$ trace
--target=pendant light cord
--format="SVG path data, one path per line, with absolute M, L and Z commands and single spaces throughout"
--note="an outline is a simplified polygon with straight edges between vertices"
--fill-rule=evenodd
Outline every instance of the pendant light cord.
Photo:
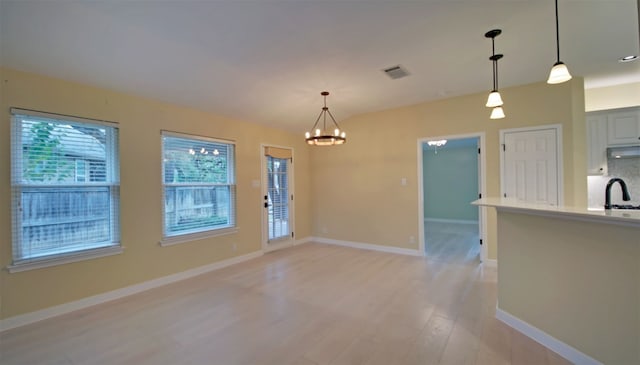
M 559 36 L 559 25 L 558 6 L 558 0 L 555 0 L 555 15 L 556 27 L 557 55 L 557 62 L 560 62 L 560 55 Z
M 326 130 L 326 112 L 323 115 L 323 130 L 327 131 Z M 329 109 L 326 106 L 326 99 L 327 95 L 323 95 L 324 97 L 324 104 L 323 111 L 326 111 Z
M 493 91 L 497 90 L 497 61 L 495 58 L 495 37 L 492 37 L 492 51 L 493 71 Z
M 494 79 L 495 77 L 494 84 L 494 90 L 496 90 L 497 92 L 498 84 L 498 68 L 497 63 L 498 65 L 498 61 L 497 58 L 494 62 L 495 74 Z

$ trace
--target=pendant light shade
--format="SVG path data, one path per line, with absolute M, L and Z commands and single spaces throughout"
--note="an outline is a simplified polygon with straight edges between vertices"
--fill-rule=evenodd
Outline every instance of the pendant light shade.
M 488 97 L 486 105 L 488 107 L 495 107 L 503 105 L 503 102 L 500 93 L 496 90 L 492 90 Z
M 490 117 L 490 119 L 500 119 L 505 118 L 505 116 L 503 108 L 500 106 L 496 106 L 498 107 L 493 108 Z
M 486 107 L 493 108 L 490 118 L 493 119 L 500 119 L 505 117 L 503 109 L 502 110 L 503 101 L 498 90 L 498 60 L 504 57 L 502 54 L 495 54 L 495 37 L 501 34 L 501 29 L 493 29 L 484 34 L 486 38 L 491 38 L 492 42 L 492 54 L 489 58 L 492 63 L 493 84 L 493 88 L 487 98 Z
M 556 41 L 556 47 L 557 61 L 553 66 L 550 72 L 549 77 L 547 81 L 548 84 L 557 84 L 565 82 L 571 79 L 572 77 L 567 67 L 564 63 L 560 61 L 559 31 L 558 1 L 559 0 L 555 0 Z
M 330 146 L 344 144 L 346 141 L 346 133 L 342 131 L 326 105 L 326 97 L 330 94 L 326 90 L 320 93 L 324 98 L 324 105 L 321 112 L 311 130 L 312 132 L 306 132 L 305 135 L 306 144 L 318 146 Z M 331 125 L 327 126 L 327 115 L 329 116 L 334 128 L 332 129 Z M 322 119 L 322 130 L 319 125 L 319 124 Z
M 547 81 L 548 84 L 557 84 L 565 82 L 571 79 L 572 77 L 566 65 L 562 62 L 557 62 L 552 68 L 550 72 L 549 77 Z

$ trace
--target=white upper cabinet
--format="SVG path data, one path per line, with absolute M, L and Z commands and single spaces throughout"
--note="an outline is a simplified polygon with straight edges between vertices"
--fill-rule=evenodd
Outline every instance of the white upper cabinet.
M 592 114 L 588 114 L 586 119 L 587 125 L 587 148 L 588 152 L 587 167 L 587 171 L 588 175 L 607 175 L 607 157 L 606 153 L 607 143 L 607 115 L 603 114 Z
M 640 108 L 632 108 L 616 111 L 611 111 L 607 112 L 608 128 L 608 145 L 619 145 L 640 144 Z

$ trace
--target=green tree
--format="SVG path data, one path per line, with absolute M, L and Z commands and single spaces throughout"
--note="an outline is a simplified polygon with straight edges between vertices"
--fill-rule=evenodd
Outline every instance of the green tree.
M 45 122 L 36 122 L 29 125 L 29 131 L 30 143 L 26 144 L 23 151 L 23 179 L 34 182 L 63 181 L 73 174 L 73 165 L 68 161 L 63 158 L 63 154 L 61 146 L 61 139 L 63 135 L 59 133 L 54 133 L 56 128 L 54 124 Z
M 191 154 L 181 151 L 165 151 L 165 157 L 168 162 L 165 166 L 165 182 L 196 182 L 219 183 L 223 184 L 227 183 L 227 161 L 225 157 L 218 156 L 210 154 L 202 154 L 198 152 Z

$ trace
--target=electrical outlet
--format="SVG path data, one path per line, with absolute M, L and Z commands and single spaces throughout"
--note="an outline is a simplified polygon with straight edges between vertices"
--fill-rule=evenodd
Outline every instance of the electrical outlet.
M 238 244 L 234 243 L 232 245 L 232 251 L 235 252 L 237 251 L 237 245 Z
M 415 244 L 415 236 L 410 236 L 409 239 L 409 244 L 413 244 L 411 245 Z

